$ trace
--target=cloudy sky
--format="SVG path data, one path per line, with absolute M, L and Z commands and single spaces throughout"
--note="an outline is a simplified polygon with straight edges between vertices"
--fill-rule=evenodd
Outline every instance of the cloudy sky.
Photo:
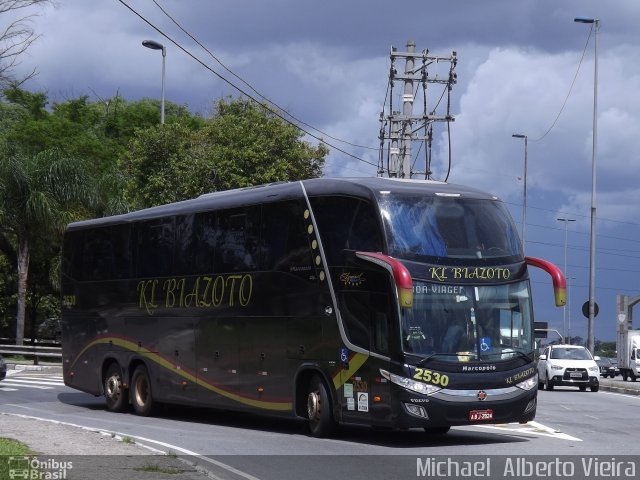
M 47 91 L 52 102 L 86 94 L 95 99 L 121 95 L 130 100 L 160 96 L 161 54 L 141 47 L 141 40 L 153 39 L 166 45 L 166 98 L 206 115 L 217 98 L 241 93 L 210 71 L 214 71 L 251 94 L 249 87 L 233 76 L 177 26 L 184 28 L 230 70 L 264 96 L 310 126 L 345 142 L 334 140 L 324 173 L 329 176 L 376 175 L 379 116 L 385 104 L 392 46 L 403 52 L 408 39 L 415 41 L 417 51 L 428 49 L 431 55 L 448 56 L 457 51 L 457 84 L 453 87 L 451 111 L 456 120 L 451 126 L 452 167 L 449 182 L 473 185 L 497 194 L 508 204 L 520 228 L 523 217 L 524 142 L 511 134 L 528 135 L 526 253 L 564 266 L 565 229 L 558 217 L 576 219 L 568 227 L 567 256 L 570 305 L 566 310 L 553 308 L 550 282 L 544 274 L 532 274 L 537 320 L 550 322 L 552 327 L 586 338 L 586 322 L 580 311 L 588 296 L 594 70 L 594 34 L 590 25 L 574 23 L 575 16 L 598 18 L 602 22 L 598 34 L 597 220 L 596 299 L 601 309 L 596 321 L 596 339 L 615 339 L 616 295 L 640 296 L 640 190 L 637 186 L 640 175 L 640 51 L 640 3 L 636 0 L 396 0 L 387 3 L 370 0 L 154 0 L 57 0 L 57 7 L 38 10 L 33 27 L 42 35 L 19 67 L 26 71 L 36 66 L 40 74 L 26 88 Z M 434 179 L 446 176 L 448 143 L 441 127 L 433 148 Z M 396 85 L 394 103 L 399 105 L 402 86 Z

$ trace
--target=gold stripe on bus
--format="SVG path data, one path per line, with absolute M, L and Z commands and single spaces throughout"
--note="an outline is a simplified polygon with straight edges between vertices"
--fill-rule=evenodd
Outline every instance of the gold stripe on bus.
M 334 375 L 333 380 L 334 386 L 337 391 L 344 383 L 345 383 L 362 367 L 369 357 L 368 355 L 361 353 L 355 353 L 353 357 L 349 361 L 347 369 L 342 369 Z
M 192 374 L 181 369 L 177 369 L 175 364 L 154 353 L 143 347 L 139 347 L 136 343 L 124 339 L 112 337 L 114 338 L 103 338 L 95 340 L 83 348 L 76 358 L 70 368 L 72 369 L 78 359 L 91 347 L 98 344 L 110 343 L 135 352 L 144 357 L 182 377 L 215 393 L 240 403 L 253 407 L 277 411 L 288 411 L 292 410 L 293 406 L 292 402 L 272 402 L 249 398 L 229 392 L 202 379 L 198 379 Z

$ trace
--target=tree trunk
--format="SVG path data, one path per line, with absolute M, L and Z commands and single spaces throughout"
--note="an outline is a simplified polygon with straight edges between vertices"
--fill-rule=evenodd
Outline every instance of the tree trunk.
M 27 240 L 22 237 L 19 241 L 17 260 L 18 282 L 18 296 L 17 303 L 16 326 L 16 345 L 22 345 L 24 338 L 25 315 L 26 305 L 27 283 L 29 263 L 29 245 Z

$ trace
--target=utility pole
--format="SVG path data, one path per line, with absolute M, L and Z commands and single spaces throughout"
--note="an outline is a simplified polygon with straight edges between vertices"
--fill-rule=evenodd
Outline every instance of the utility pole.
M 454 72 L 457 61 L 457 55 L 455 51 L 448 57 L 430 56 L 427 49 L 417 53 L 415 41 L 409 40 L 406 45 L 407 52 L 398 52 L 394 46 L 390 50 L 391 66 L 389 76 L 389 97 L 388 115 L 383 111 L 380 116 L 381 125 L 380 134 L 381 153 L 379 159 L 378 175 L 382 176 L 386 174 L 390 177 L 409 178 L 422 173 L 427 180 L 431 177 L 431 143 L 433 122 L 447 122 L 447 128 L 454 119 L 450 113 L 450 93 L 458 75 Z M 435 104 L 428 109 L 427 92 L 427 84 L 442 84 L 446 90 L 446 107 L 445 115 L 436 115 L 436 111 L 442 102 L 445 93 L 438 92 Z M 394 109 L 393 96 L 395 82 L 403 82 L 402 105 L 402 113 Z M 427 68 L 441 62 L 446 62 L 450 65 L 445 77 L 430 76 Z M 423 111 L 421 115 L 414 115 L 414 104 L 420 90 L 422 95 Z M 414 170 L 420 151 L 424 149 L 424 172 Z M 396 66 L 397 60 L 404 60 L 404 73 L 398 73 Z M 412 146 L 414 142 L 421 142 L 420 148 L 414 158 Z M 386 153 L 386 167 L 385 164 L 385 142 L 387 142 Z

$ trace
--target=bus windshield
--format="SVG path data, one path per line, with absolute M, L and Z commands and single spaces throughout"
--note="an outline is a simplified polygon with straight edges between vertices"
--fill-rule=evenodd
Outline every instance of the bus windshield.
M 403 309 L 402 326 L 403 352 L 426 357 L 437 355 L 439 360 L 459 362 L 508 359 L 522 354 L 529 355 L 533 350 L 532 312 L 528 282 L 524 281 L 505 285 L 481 286 L 438 284 L 414 280 L 414 303 L 411 309 Z
M 517 233 L 510 215 L 502 202 L 498 200 L 432 196 L 394 195 L 382 195 L 379 201 L 389 238 L 389 254 L 393 257 L 430 263 L 441 263 L 445 261 L 449 264 L 466 263 L 472 258 L 476 263 L 510 263 L 521 257 L 522 253 Z

